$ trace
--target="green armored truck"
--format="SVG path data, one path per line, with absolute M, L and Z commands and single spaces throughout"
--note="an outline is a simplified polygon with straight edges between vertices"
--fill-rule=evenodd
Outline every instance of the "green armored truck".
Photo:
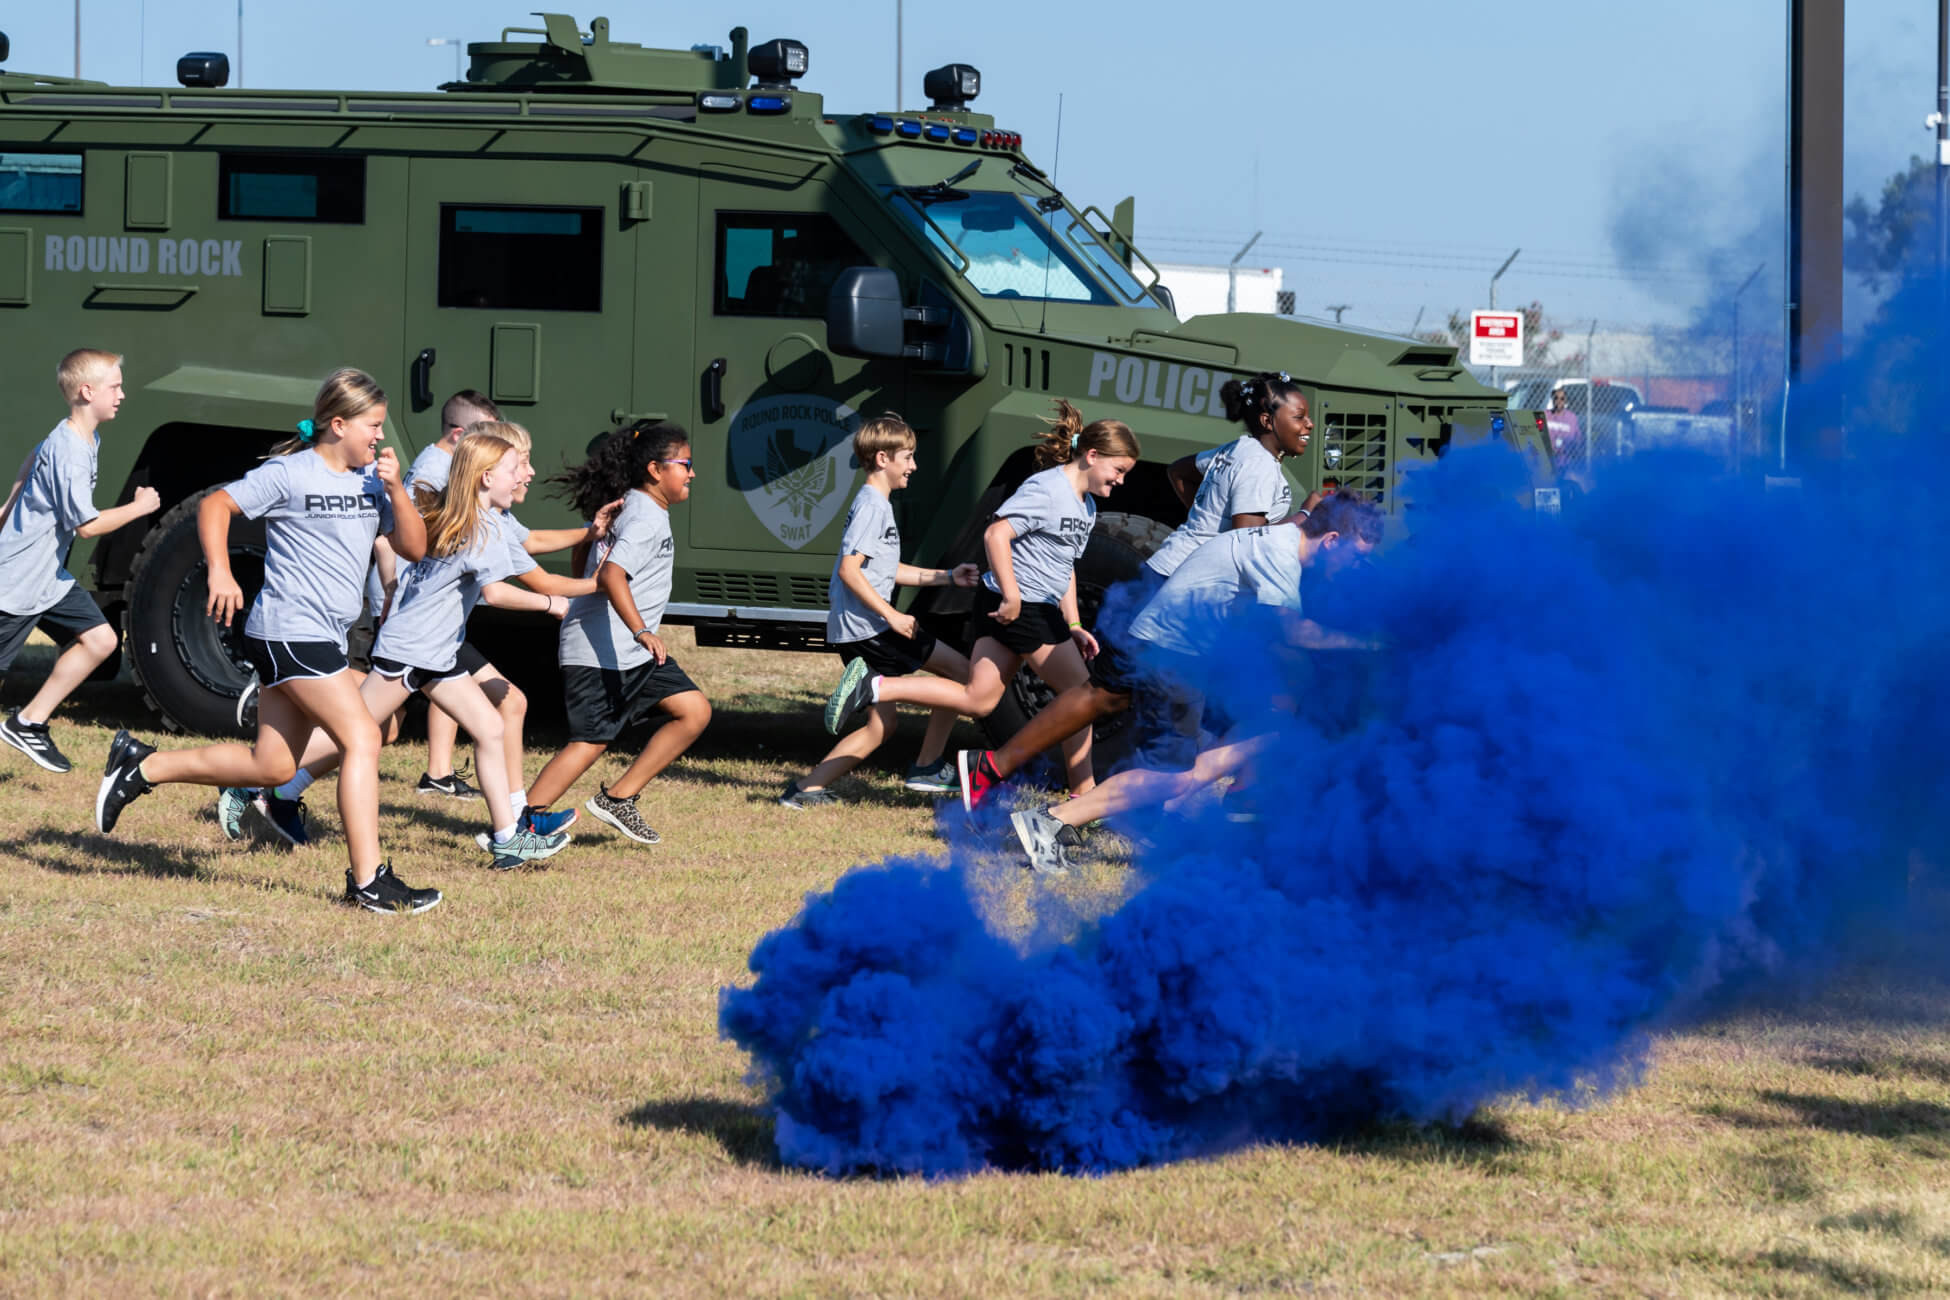
M 343 364 L 371 371 L 391 393 L 388 436 L 404 462 L 435 437 L 444 395 L 476 387 L 532 431 L 544 475 L 621 420 L 667 415 L 692 431 L 698 475 L 680 530 L 670 621 L 693 624 L 703 644 L 818 647 L 834 550 L 860 473 L 847 444 L 861 415 L 897 410 L 920 434 L 919 473 L 894 502 L 913 561 L 938 565 L 976 556 L 983 517 L 1029 472 L 1029 442 L 1059 396 L 1138 431 L 1147 459 L 1108 502 L 1081 574 L 1086 592 L 1122 575 L 1185 514 L 1164 473 L 1174 459 L 1232 438 L 1217 397 L 1228 377 L 1283 368 L 1306 386 L 1318 426 L 1312 446 L 1287 470 L 1304 490 L 1328 474 L 1393 506 L 1402 471 L 1436 456 L 1456 427 L 1480 427 L 1542 454 L 1542 420 L 1469 377 L 1452 347 L 1243 313 L 1182 320 L 1134 241 L 1132 204 L 1077 208 L 1030 159 L 1021 136 L 973 109 L 981 74 L 960 63 L 928 73 L 926 110 L 837 113 L 801 85 L 810 54 L 795 40 L 666 51 L 612 40 L 608 22 L 551 14 L 470 47 L 467 78 L 424 94 L 227 89 L 223 55 L 185 56 L 176 87 L 122 87 L 0 70 L 0 392 L 0 460 L 11 471 L 54 421 L 54 363 L 77 345 L 125 352 L 128 401 L 102 443 L 97 501 L 125 501 L 143 484 L 161 493 L 160 513 L 76 550 L 69 563 L 124 630 L 134 672 L 166 722 L 221 734 L 248 674 L 227 633 L 207 618 L 194 515 L 200 495 L 243 474 L 307 413 L 319 378 Z M 914 612 L 955 638 L 966 592 L 927 590 Z M 250 597 L 263 536 L 241 522 L 232 529 L 235 571 Z M 566 508 L 537 491 L 524 512 L 534 526 L 569 524 Z

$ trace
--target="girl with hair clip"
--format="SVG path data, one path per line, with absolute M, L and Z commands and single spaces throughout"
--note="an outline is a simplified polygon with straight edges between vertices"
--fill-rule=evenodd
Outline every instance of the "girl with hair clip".
M 421 492 L 419 506 L 427 531 L 426 555 L 401 571 L 392 610 L 372 647 L 373 670 L 359 690 L 374 719 L 388 718 L 416 691 L 453 718 L 475 739 L 482 798 L 487 802 L 491 833 L 480 838 L 492 868 L 506 870 L 539 863 L 565 847 L 570 838 L 556 826 L 545 832 L 522 820 L 509 783 L 520 780 L 520 739 L 514 736 L 515 775 L 508 774 L 508 722 L 476 670 L 462 655 L 468 617 L 479 600 L 498 608 L 565 614 L 571 601 L 567 595 L 522 592 L 502 580 L 512 577 L 528 578 L 537 565 L 502 529 L 523 473 L 520 451 L 512 441 L 475 427 L 454 449 L 448 485 L 439 493 Z M 314 733 L 293 780 L 272 793 L 274 798 L 295 808 L 305 788 L 338 765 L 339 757 L 327 735 Z M 302 816 L 295 820 L 296 837 L 273 816 L 272 826 L 289 842 L 303 842 Z
M 1101 420 L 1085 425 L 1077 408 L 1059 398 L 1058 415 L 1034 455 L 1038 468 L 1001 507 L 983 535 L 988 564 L 966 632 L 973 644 L 967 685 L 936 678 L 886 677 L 872 674 L 864 660 L 852 660 L 828 701 L 824 720 L 835 735 L 851 728 L 877 703 L 910 703 L 954 710 L 976 719 L 991 713 L 1024 660 L 1051 689 L 1062 691 L 1087 682 L 1086 660 L 1098 652 L 1098 642 L 1080 619 L 1074 567 L 1087 545 L 1096 517 L 1095 498 L 1106 497 L 1124 480 L 1141 454 L 1137 438 L 1122 421 Z M 1091 787 L 1090 732 L 1086 727 L 1063 741 L 1066 775 L 1073 792 Z
M 439 904 L 439 890 L 413 888 L 398 878 L 381 856 L 378 832 L 377 765 L 380 733 L 346 660 L 346 631 L 361 609 L 365 575 L 376 537 L 385 534 L 398 555 L 415 561 L 426 553 L 426 527 L 406 494 L 395 453 L 382 447 L 387 397 L 370 376 L 349 367 L 332 373 L 318 391 L 312 417 L 247 476 L 204 497 L 197 522 L 208 571 L 208 613 L 228 626 L 242 604 L 242 592 L 231 571 L 227 539 L 231 517 L 267 518 L 264 582 L 245 625 L 244 647 L 260 680 L 256 744 L 229 743 L 163 753 L 120 730 L 112 741 L 96 803 L 97 829 L 111 832 L 127 804 L 162 783 L 263 787 L 290 779 L 313 727 L 323 729 L 346 757 L 338 797 L 350 858 L 343 903 L 374 912 L 420 912 Z

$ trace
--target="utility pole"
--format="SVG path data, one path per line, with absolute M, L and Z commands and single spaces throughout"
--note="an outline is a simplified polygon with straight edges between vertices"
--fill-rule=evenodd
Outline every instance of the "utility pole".
M 1262 236 L 1263 231 L 1257 231 L 1230 261 L 1228 267 L 1227 313 L 1236 311 L 1236 285 L 1237 267 L 1244 257 Z
M 895 0 L 896 14 L 896 90 L 894 100 L 894 112 L 902 112 L 902 94 L 904 47 L 904 0 Z
M 1765 262 L 1754 269 L 1734 293 L 1732 301 L 1732 366 L 1733 432 L 1731 449 L 1736 469 L 1744 451 L 1744 391 L 1741 352 L 1740 309 L 1743 295 L 1765 269 Z
M 1496 305 L 1496 287 L 1498 281 L 1520 254 L 1520 246 L 1512 252 L 1491 278 L 1489 286 L 1489 309 L 1494 312 Z M 1490 370 L 1490 386 L 1494 388 L 1499 386 L 1499 367 L 1492 366 Z
M 1351 309 L 1351 304 L 1342 304 L 1338 305 L 1328 305 L 1325 309 L 1333 313 L 1335 317 L 1335 322 L 1337 325 L 1341 323 L 1342 315 L 1345 311 Z
M 245 85 L 244 76 L 244 0 L 237 0 L 237 59 L 236 66 L 237 86 L 241 89 Z
M 80 80 L 82 73 L 82 35 L 81 0 L 74 0 L 74 78 Z
M 1805 381 L 1837 358 L 1842 325 L 1843 164 L 1845 0 L 1790 0 L 1787 61 L 1789 122 L 1787 160 L 1788 261 L 1785 387 L 1779 452 L 1781 473 L 1788 469 L 1790 426 L 1798 432 L 1801 451 L 1826 459 L 1837 459 L 1844 453 L 1839 396 Z
M 1950 199 L 1945 191 L 1950 184 L 1950 0 L 1938 0 L 1938 73 L 1937 104 L 1933 124 L 1936 131 L 1938 150 L 1935 193 L 1938 240 L 1937 271 L 1939 323 L 1944 312 L 1946 295 L 1950 295 Z

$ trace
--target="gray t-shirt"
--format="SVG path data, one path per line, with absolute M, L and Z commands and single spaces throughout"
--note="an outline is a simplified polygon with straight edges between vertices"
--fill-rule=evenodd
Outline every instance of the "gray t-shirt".
M 498 517 L 500 530 L 515 567 L 510 571 L 514 574 L 526 573 L 535 563 L 524 545 L 531 531 L 510 512 L 499 512 Z
M 225 489 L 247 519 L 266 518 L 265 581 L 246 622 L 245 633 L 262 640 L 331 642 L 343 646 L 347 629 L 360 613 L 362 579 L 368 569 L 375 538 L 394 529 L 393 507 L 374 467 L 342 472 L 331 470 L 314 448 L 270 459 Z
M 1066 594 L 1075 566 L 1087 546 L 1097 510 L 1094 497 L 1075 491 L 1060 465 L 1032 475 L 998 510 L 997 518 L 1009 521 L 1016 534 L 1011 543 L 1011 557 L 1019 593 L 1024 603 L 1059 604 Z M 993 571 L 983 574 L 984 583 L 992 592 L 1001 593 Z
M 1234 530 L 1202 544 L 1181 564 L 1130 625 L 1132 639 L 1181 655 L 1202 656 L 1219 647 L 1227 617 L 1238 606 L 1251 603 L 1300 610 L 1302 567 L 1299 555 L 1301 535 L 1297 528 L 1284 524 Z
M 667 510 L 640 489 L 629 492 L 603 543 L 591 548 L 584 576 L 594 576 L 605 559 L 629 574 L 629 588 L 645 627 L 657 628 L 669 597 L 674 566 L 674 540 Z M 559 662 L 564 665 L 627 670 L 653 661 L 653 656 L 624 623 L 601 590 L 574 599 L 560 629 Z
M 863 485 L 854 498 L 843 529 L 839 560 L 855 554 L 865 557 L 860 572 L 883 599 L 891 601 L 900 562 L 900 536 L 889 498 L 870 486 Z M 841 580 L 838 562 L 829 581 L 826 641 L 834 646 L 868 639 L 889 628 L 885 619 L 865 605 Z
M 1268 524 L 1283 520 L 1292 509 L 1291 487 L 1281 469 L 1281 461 L 1252 436 L 1242 435 L 1202 466 L 1205 472 L 1186 520 L 1146 562 L 1159 575 L 1169 577 L 1203 542 L 1232 529 L 1232 517 L 1243 514 L 1262 514 Z
M 436 492 L 442 491 L 446 488 L 451 470 L 453 452 L 438 441 L 426 447 L 416 456 L 405 476 L 405 482 L 410 489 L 419 485 Z
M 486 585 L 532 569 L 535 563 L 523 553 L 521 567 L 516 567 L 501 525 L 502 515 L 484 510 L 481 525 L 468 546 L 450 556 L 437 558 L 430 555 L 401 569 L 391 613 L 381 628 L 371 651 L 375 656 L 436 672 L 452 668 L 467 631 L 467 622 Z
M 63 566 L 77 529 L 99 515 L 92 502 L 97 472 L 98 444 L 62 420 L 36 450 L 31 467 L 0 536 L 0 612 L 17 615 L 39 614 L 61 601 L 76 582 Z

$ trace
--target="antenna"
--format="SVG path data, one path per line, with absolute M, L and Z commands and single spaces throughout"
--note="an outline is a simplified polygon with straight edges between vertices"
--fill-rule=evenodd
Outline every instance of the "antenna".
M 1042 307 L 1039 334 L 1046 334 L 1047 316 L 1049 301 L 1048 292 L 1056 233 L 1053 220 L 1046 231 L 1045 279 L 1042 294 Z M 1055 140 L 1053 148 L 1051 174 L 1051 185 L 1053 190 L 1060 173 L 1060 148 L 1063 113 L 1063 93 L 1059 92 Z M 1042 201 L 1038 201 L 1037 207 L 1039 212 L 1043 212 Z

